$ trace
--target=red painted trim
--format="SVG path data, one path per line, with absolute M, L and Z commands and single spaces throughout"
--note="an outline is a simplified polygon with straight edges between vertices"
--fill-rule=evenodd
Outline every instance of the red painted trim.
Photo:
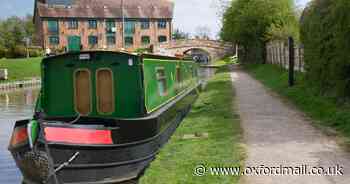
M 18 144 L 22 143 L 28 140 L 28 136 L 27 129 L 26 127 L 21 127 L 19 128 L 15 128 L 15 129 L 12 136 L 11 141 L 11 145 L 14 146 Z
M 70 143 L 77 144 L 113 144 L 113 142 L 110 130 L 100 130 L 88 129 L 70 128 L 50 127 L 46 127 L 45 130 L 45 136 L 47 140 L 47 141 L 54 142 Z

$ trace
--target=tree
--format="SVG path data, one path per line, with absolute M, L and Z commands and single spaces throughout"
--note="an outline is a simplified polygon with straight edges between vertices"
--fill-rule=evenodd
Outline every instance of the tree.
M 2 53 L 0 57 L 6 56 L 7 57 L 23 57 L 26 55 L 25 42 L 24 43 L 25 38 L 33 39 L 33 36 L 35 32 L 35 30 L 34 26 L 32 22 L 32 16 L 28 15 L 24 18 L 16 17 L 17 16 L 10 17 L 5 20 L 1 21 L 0 22 L 0 53 Z
M 25 32 L 23 22 L 19 17 L 11 17 L 1 23 L 0 30 L 0 39 L 2 40 L 1 42 L 5 48 L 7 48 L 10 50 L 14 50 L 17 45 L 22 45 L 24 36 L 25 36 Z
M 196 26 L 195 33 L 196 31 L 195 37 L 199 39 L 210 39 L 211 31 L 209 27 L 207 26 L 198 26 L 197 28 Z
M 182 31 L 179 29 L 175 29 L 173 33 L 173 39 L 176 40 L 184 39 L 188 39 L 190 38 L 190 34 Z
M 306 79 L 310 85 L 317 89 L 320 93 L 329 97 L 336 97 L 340 99 L 339 102 L 347 102 L 344 98 L 350 99 L 350 53 L 349 55 L 350 45 L 349 28 L 350 16 L 349 12 L 350 6 L 350 1 L 346 0 L 314 0 L 309 3 L 308 7 L 304 10 L 301 21 L 301 41 L 304 47 L 304 52 L 306 75 Z
M 216 11 L 217 16 L 221 19 L 224 15 L 226 11 L 230 5 L 230 0 L 215 0 L 212 2 L 212 6 L 216 9 L 217 13 Z
M 33 23 L 33 16 L 31 15 L 27 15 L 23 20 L 25 35 L 25 36 L 31 38 L 32 40 L 35 36 L 35 27 Z
M 221 40 L 237 43 L 244 48 L 245 56 L 242 60 L 249 61 L 262 61 L 265 42 L 276 38 L 281 39 L 287 36 L 293 36 L 298 39 L 298 22 L 295 13 L 294 4 L 294 0 L 233 0 L 230 5 L 226 10 L 223 17 L 223 26 L 220 34 Z

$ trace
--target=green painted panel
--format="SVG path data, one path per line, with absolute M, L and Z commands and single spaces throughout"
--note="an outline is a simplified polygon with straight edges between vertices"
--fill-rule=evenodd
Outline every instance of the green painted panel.
M 186 89 L 193 87 L 194 84 L 197 83 L 197 78 L 192 76 L 193 70 L 197 70 L 197 65 L 192 62 L 182 61 L 168 60 L 148 59 L 144 59 L 144 63 L 143 67 L 144 73 L 145 103 L 147 111 L 151 112 L 157 109 L 173 98 L 177 95 L 181 93 Z M 159 69 L 164 70 L 166 79 L 166 84 L 167 92 L 163 96 L 160 91 L 162 84 L 159 83 L 159 77 L 157 74 Z M 176 78 L 176 68 L 180 66 L 181 83 L 177 83 Z
M 90 60 L 79 60 L 79 54 L 69 54 L 45 60 L 44 64 L 42 105 L 46 114 L 52 117 L 58 116 L 63 117 L 70 117 L 78 115 L 74 107 L 74 72 L 79 69 L 88 69 L 91 73 L 92 112 L 87 116 L 102 117 L 131 118 L 143 116 L 143 96 L 141 76 L 141 69 L 138 56 L 117 53 L 113 54 L 109 54 L 112 52 L 99 52 Z M 109 68 L 113 71 L 115 104 L 115 112 L 109 115 L 103 114 L 97 112 L 96 92 L 96 71 L 102 68 Z M 133 60 L 133 65 L 129 66 L 129 60 Z
M 149 113 L 159 108 L 184 91 L 197 83 L 197 77 L 193 75 L 198 66 L 192 62 L 171 60 L 145 59 L 141 63 L 141 58 L 135 55 L 113 52 L 106 52 L 101 51 L 89 53 L 90 59 L 83 57 L 78 53 L 70 53 L 63 55 L 44 59 L 42 65 L 43 81 L 40 102 L 37 106 L 37 109 L 42 108 L 47 116 L 52 117 L 74 117 L 78 115 L 75 109 L 74 96 L 74 72 L 82 69 L 90 71 L 91 75 L 91 101 L 92 107 L 91 113 L 87 116 L 94 117 L 121 118 L 135 118 L 145 116 L 147 112 Z M 96 82 L 96 71 L 103 68 L 108 68 L 112 70 L 114 82 L 114 96 L 115 112 L 108 114 L 102 114 L 97 111 Z M 163 85 L 167 93 L 161 94 L 159 83 L 160 79 L 164 81 Z M 176 79 L 176 73 L 179 67 L 182 81 L 179 83 Z

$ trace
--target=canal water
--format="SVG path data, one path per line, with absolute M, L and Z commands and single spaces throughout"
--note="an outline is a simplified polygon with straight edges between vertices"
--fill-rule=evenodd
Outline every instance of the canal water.
M 38 94 L 39 89 L 35 88 L 31 88 L 27 89 L 23 89 L 14 91 L 4 92 L 0 92 L 0 184 L 17 184 L 21 183 L 21 173 L 17 168 L 7 148 L 12 131 L 15 121 L 23 119 L 27 119 L 32 117 L 36 98 Z
M 215 75 L 216 69 L 214 68 L 201 67 L 198 73 L 198 75 L 202 83 L 202 87 L 205 88 L 207 84 L 208 79 L 209 79 L 213 76 Z
M 17 168 L 7 148 L 14 124 L 17 120 L 27 119 L 32 117 L 35 104 L 36 98 L 38 94 L 39 90 L 38 88 L 28 88 L 14 91 L 4 92 L 0 92 L 0 184 L 17 184 L 21 183 L 22 176 L 20 172 Z M 205 87 L 206 80 L 215 74 L 215 69 L 205 68 L 200 68 L 199 75 Z

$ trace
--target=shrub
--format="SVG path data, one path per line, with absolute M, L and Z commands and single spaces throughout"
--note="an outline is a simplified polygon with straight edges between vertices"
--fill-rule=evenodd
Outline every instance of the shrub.
M 44 54 L 42 49 L 29 49 L 29 53 L 30 57 L 39 57 L 44 55 L 42 54 Z
M 23 46 L 16 46 L 14 49 L 12 55 L 13 53 L 13 58 L 21 58 L 26 57 L 27 53 L 27 51 L 25 47 Z
M 6 54 L 7 50 L 5 48 L 1 48 L 0 46 L 0 59 L 4 58 Z
M 151 53 L 151 52 L 150 48 L 138 48 L 134 51 L 137 53 L 141 53 L 139 54 L 146 53 Z
M 314 0 L 304 12 L 303 14 L 301 26 L 301 40 L 304 45 L 306 74 L 307 80 L 311 82 L 319 88 L 323 94 L 341 97 L 350 97 L 350 56 L 349 52 L 350 48 L 350 28 L 349 30 L 350 15 L 349 11 L 350 7 L 350 0 Z

